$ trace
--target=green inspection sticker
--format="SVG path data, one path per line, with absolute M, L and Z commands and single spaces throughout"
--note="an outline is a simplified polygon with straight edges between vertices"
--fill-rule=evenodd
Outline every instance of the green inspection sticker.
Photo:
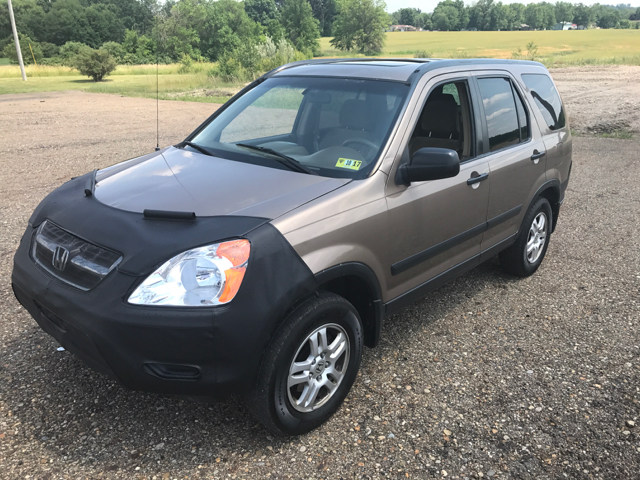
M 339 158 L 335 166 L 337 167 L 350 169 L 353 170 L 359 170 L 360 166 L 362 165 L 362 161 L 354 160 L 353 159 Z

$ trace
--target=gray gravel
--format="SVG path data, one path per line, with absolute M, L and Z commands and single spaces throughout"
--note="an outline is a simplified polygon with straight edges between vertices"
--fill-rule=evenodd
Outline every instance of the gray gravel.
M 640 141 L 576 137 L 573 173 L 557 229 L 541 269 L 531 278 L 520 280 L 502 274 L 495 258 L 387 320 L 380 347 L 365 352 L 361 373 L 343 407 L 325 426 L 303 437 L 286 440 L 272 438 L 235 399 L 215 405 L 129 391 L 86 367 L 42 332 L 14 299 L 10 287 L 11 258 L 31 211 L 48 191 L 69 177 L 150 150 L 155 146 L 154 101 L 75 93 L 0 97 L 0 152 L 3 164 L 0 190 L 0 477 L 10 479 L 104 478 L 149 479 L 223 478 L 489 478 L 493 479 L 638 478 L 640 469 L 640 229 Z M 166 102 L 161 105 L 165 115 L 162 145 L 178 140 L 209 115 L 212 105 Z

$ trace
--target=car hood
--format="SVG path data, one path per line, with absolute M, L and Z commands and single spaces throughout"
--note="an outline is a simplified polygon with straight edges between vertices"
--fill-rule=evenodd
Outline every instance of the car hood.
M 187 212 L 193 212 L 198 216 L 242 215 L 274 219 L 306 203 L 348 183 L 350 179 L 334 179 L 229 160 L 170 147 L 165 150 L 127 161 L 99 171 L 96 175 L 95 196 L 100 202 L 122 210 L 141 213 L 146 209 Z

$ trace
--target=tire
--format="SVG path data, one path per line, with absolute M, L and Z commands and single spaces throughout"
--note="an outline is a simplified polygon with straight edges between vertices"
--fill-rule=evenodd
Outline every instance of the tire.
M 524 218 L 521 230 L 514 244 L 501 252 L 499 256 L 502 269 L 507 273 L 521 277 L 527 277 L 536 272 L 543 260 L 547 250 L 550 238 L 550 232 L 553 220 L 551 207 L 549 202 L 545 197 L 540 197 L 532 204 Z
M 354 383 L 361 361 L 363 346 L 362 324 L 357 311 L 347 300 L 332 293 L 320 293 L 297 307 L 286 319 L 276 333 L 264 356 L 256 383 L 244 402 L 255 418 L 276 435 L 299 435 L 309 432 L 327 421 L 338 409 Z M 305 393 L 317 393 L 313 400 Z M 314 348 L 316 355 L 310 354 Z M 323 330 L 325 340 L 322 344 Z

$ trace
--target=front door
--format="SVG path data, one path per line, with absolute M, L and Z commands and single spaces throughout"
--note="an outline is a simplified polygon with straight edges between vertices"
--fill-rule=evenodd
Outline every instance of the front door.
M 460 174 L 452 178 L 423 182 L 416 182 L 407 187 L 396 185 L 393 176 L 393 169 L 388 181 L 387 194 L 388 211 L 391 239 L 397 231 L 390 253 L 391 262 L 388 272 L 389 299 L 393 299 L 425 283 L 452 268 L 479 254 L 482 235 L 485 229 L 490 182 L 488 160 L 477 157 L 477 121 L 471 99 L 468 74 L 440 76 L 426 84 L 412 115 L 412 128 L 408 130 L 401 151 L 406 161 L 410 161 L 411 155 L 418 149 L 424 147 L 435 147 L 456 150 L 461 160 Z

